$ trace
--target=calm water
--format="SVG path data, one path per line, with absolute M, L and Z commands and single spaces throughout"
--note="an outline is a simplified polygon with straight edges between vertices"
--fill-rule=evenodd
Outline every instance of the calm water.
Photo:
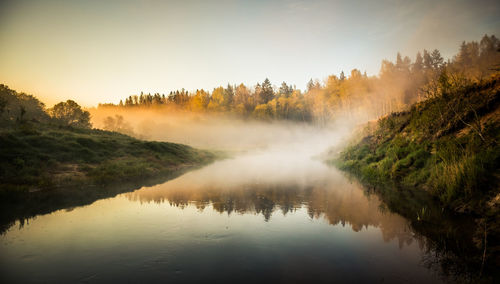
M 88 206 L 56 211 L 30 220 L 22 226 L 19 222 L 0 236 L 0 274 L 4 283 L 51 282 L 67 283 L 78 282 L 90 283 L 109 282 L 232 282 L 272 281 L 279 282 L 393 282 L 426 283 L 441 282 L 437 272 L 426 267 L 433 262 L 432 254 L 427 251 L 425 238 L 414 232 L 406 219 L 388 210 L 376 195 L 367 195 L 361 186 L 350 181 L 338 171 L 311 157 L 315 147 L 302 150 L 295 144 L 284 148 L 254 151 L 212 164 L 156 186 L 143 188 L 108 199 L 99 200 Z

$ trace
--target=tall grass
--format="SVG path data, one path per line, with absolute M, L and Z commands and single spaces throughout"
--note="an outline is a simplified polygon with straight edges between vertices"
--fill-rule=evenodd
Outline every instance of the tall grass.
M 334 162 L 340 168 L 357 174 L 361 180 L 373 184 L 396 184 L 400 187 L 414 187 L 424 189 L 439 199 L 444 204 L 451 207 L 459 207 L 486 199 L 498 193 L 498 182 L 500 158 L 500 149 L 497 144 L 500 139 L 500 129 L 497 117 L 500 113 L 500 80 L 494 77 L 488 81 L 454 88 L 454 93 L 446 93 L 415 105 L 408 111 L 393 114 L 379 121 L 378 127 L 367 136 L 345 149 Z M 483 209 L 474 205 L 478 211 Z M 489 121 L 486 117 L 494 119 Z
M 215 156 L 207 151 L 198 150 L 185 145 L 163 142 L 142 141 L 125 135 L 107 131 L 61 127 L 46 124 L 26 123 L 12 127 L 0 129 L 0 182 L 2 186 L 1 191 L 25 191 L 35 189 L 44 189 L 56 186 L 78 183 L 103 183 L 152 177 L 159 174 L 164 174 L 186 166 L 199 164 L 212 160 Z

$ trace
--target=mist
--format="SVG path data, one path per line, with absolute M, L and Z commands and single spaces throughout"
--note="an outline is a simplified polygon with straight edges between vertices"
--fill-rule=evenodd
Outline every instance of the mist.
M 383 59 L 379 76 L 370 76 L 354 68 L 350 73 L 328 76 L 323 81 L 310 79 L 304 92 L 283 81 L 280 86 L 273 85 L 268 78 L 254 86 L 236 85 L 219 86 L 211 91 L 200 89 L 195 91 L 177 90 L 165 95 L 161 93 L 133 95 L 124 98 L 119 104 L 104 103 L 90 109 L 93 127 L 124 133 L 142 139 L 180 143 L 195 147 L 231 151 L 242 151 L 269 147 L 275 145 L 288 145 L 300 143 L 301 147 L 325 150 L 328 146 L 334 147 L 353 132 L 352 130 L 368 121 L 380 118 L 390 113 L 408 110 L 413 103 L 421 101 L 425 96 L 430 84 L 440 75 L 444 68 L 459 69 L 461 65 L 459 61 L 447 67 L 438 49 L 431 51 L 424 50 L 416 54 L 414 63 L 410 57 L 397 54 L 395 62 Z M 487 69 L 488 64 L 479 64 L 472 72 L 476 75 Z M 481 62 L 488 62 L 491 56 L 485 55 Z
M 233 117 L 225 115 L 208 114 L 174 111 L 168 111 L 163 109 L 139 108 L 128 109 L 118 108 L 100 108 L 89 109 L 91 114 L 93 126 L 97 128 L 105 129 L 105 118 L 119 116 L 123 117 L 124 123 L 128 125 L 132 135 L 139 138 L 158 141 L 165 141 L 185 144 L 199 148 L 229 151 L 244 151 L 271 150 L 277 153 L 285 151 L 311 155 L 315 155 L 327 150 L 331 147 L 344 141 L 347 136 L 352 132 L 352 128 L 359 124 L 359 120 L 349 119 L 338 120 L 325 125 L 305 122 L 281 121 L 262 121 Z

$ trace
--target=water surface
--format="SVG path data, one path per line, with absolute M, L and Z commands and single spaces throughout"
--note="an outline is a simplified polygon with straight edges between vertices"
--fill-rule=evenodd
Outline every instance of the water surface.
M 336 169 L 329 167 L 311 155 L 317 151 L 314 145 L 309 148 L 291 144 L 285 147 L 261 149 L 241 154 L 231 159 L 222 160 L 159 185 L 143 188 L 111 198 L 96 201 L 90 205 L 57 211 L 31 219 L 22 225 L 19 221 L 0 237 L 0 274 L 5 283 L 54 282 L 67 283 L 76 282 L 95 283 L 115 281 L 126 282 L 251 282 L 255 281 L 294 282 L 387 282 L 432 283 L 442 281 L 438 273 L 428 265 L 434 261 L 424 237 L 415 232 L 407 219 L 390 211 L 376 195 L 366 193 L 362 186 L 348 179 Z

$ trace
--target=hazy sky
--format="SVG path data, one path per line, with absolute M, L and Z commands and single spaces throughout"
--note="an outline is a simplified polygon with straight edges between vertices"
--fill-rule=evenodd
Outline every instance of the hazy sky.
M 252 85 L 268 76 L 275 86 L 285 81 L 302 89 L 310 78 L 324 79 L 328 75 L 357 68 L 370 74 L 377 74 L 383 58 L 394 60 L 398 51 L 413 58 L 417 50 L 438 48 L 446 58 L 455 53 L 462 40 L 478 40 L 486 33 L 500 36 L 500 1 L 476 0 L 472 1 L 458 0 L 380 0 L 352 1 L 248 0 L 193 1 L 123 0 L 116 1 L 92 0 L 71 1 L 67 0 L 0 0 L 0 81 L 14 89 L 36 95 L 49 105 L 62 100 L 73 99 L 88 106 L 103 102 L 118 102 L 120 98 L 143 91 L 165 93 L 183 87 L 191 91 L 198 88 L 211 89 L 216 86 L 243 82 Z

